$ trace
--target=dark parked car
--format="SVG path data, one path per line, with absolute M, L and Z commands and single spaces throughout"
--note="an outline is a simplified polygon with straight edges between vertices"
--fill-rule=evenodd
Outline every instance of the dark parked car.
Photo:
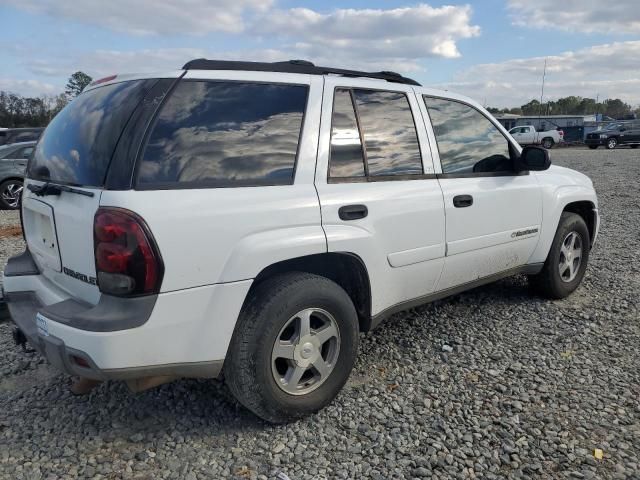
M 640 119 L 628 122 L 616 122 L 609 124 L 602 129 L 588 134 L 585 140 L 590 149 L 595 149 L 602 144 L 608 149 L 613 149 L 620 145 L 629 145 L 633 148 L 637 148 L 640 144 Z
M 15 143 L 0 147 L 0 208 L 7 209 L 15 209 L 19 208 L 21 195 L 23 188 L 23 179 L 27 163 L 34 149 L 36 141 Z
M 7 145 L 20 142 L 37 141 L 44 130 L 41 126 L 37 128 L 11 128 L 0 130 L 0 146 Z

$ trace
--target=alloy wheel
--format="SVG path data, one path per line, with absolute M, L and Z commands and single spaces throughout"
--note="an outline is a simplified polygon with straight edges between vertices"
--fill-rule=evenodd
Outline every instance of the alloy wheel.
M 2 198 L 7 205 L 12 208 L 17 208 L 19 205 L 21 196 L 23 189 L 22 183 L 16 182 L 7 183 L 0 194 L 1 194 Z
M 582 261 L 582 238 L 577 232 L 573 231 L 564 238 L 560 251 L 560 257 L 558 267 L 561 280 L 568 283 L 575 279 L 579 271 Z
M 330 376 L 336 365 L 340 350 L 340 335 L 337 322 L 331 314 L 324 310 L 317 308 L 309 308 L 299 312 L 288 320 L 280 331 L 272 348 L 271 366 L 273 377 L 280 389 L 291 395 L 302 395 L 310 393 L 322 385 Z

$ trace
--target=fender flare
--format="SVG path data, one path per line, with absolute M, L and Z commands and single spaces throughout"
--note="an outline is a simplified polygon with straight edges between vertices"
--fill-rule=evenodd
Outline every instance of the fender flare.
M 586 186 L 580 185 L 567 185 L 559 187 L 550 195 L 543 199 L 543 218 L 539 240 L 535 249 L 528 262 L 529 263 L 538 263 L 545 262 L 559 224 L 561 215 L 565 210 L 567 206 L 573 203 L 586 201 L 591 203 L 594 209 L 597 209 L 597 199 L 594 191 Z

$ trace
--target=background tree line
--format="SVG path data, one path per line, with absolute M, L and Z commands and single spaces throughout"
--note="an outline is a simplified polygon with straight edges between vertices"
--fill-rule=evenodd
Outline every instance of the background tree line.
M 538 115 L 592 115 L 597 113 L 605 115 L 615 119 L 627 119 L 636 117 L 640 117 L 640 107 L 634 110 L 632 106 L 619 99 L 609 99 L 599 102 L 592 98 L 585 98 L 578 96 L 569 96 L 553 101 L 549 101 L 542 104 L 537 100 L 532 100 L 526 104 L 519 107 L 498 109 L 500 108 L 489 107 L 488 110 L 493 114 L 499 114 L 508 113 L 527 116 Z
M 39 97 L 27 97 L 4 91 L 0 91 L 0 127 L 10 128 L 25 127 L 45 127 L 51 119 L 86 87 L 93 79 L 88 75 L 80 71 L 74 73 L 69 79 L 65 88 L 65 92 L 57 95 L 43 95 Z

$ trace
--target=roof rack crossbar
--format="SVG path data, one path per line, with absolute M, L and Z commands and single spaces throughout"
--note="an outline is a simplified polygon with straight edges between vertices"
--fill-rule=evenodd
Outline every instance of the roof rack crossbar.
M 385 80 L 389 82 L 406 84 L 420 86 L 420 84 L 414 80 L 403 76 L 395 72 L 388 71 L 374 72 L 367 72 L 337 68 L 316 66 L 311 62 L 303 60 L 293 60 L 277 62 L 254 62 L 242 61 L 210 60 L 202 58 L 192 60 L 186 63 L 183 67 L 184 70 L 230 70 L 253 71 L 308 74 L 317 75 L 322 75 L 331 74 L 352 77 L 361 77 Z

